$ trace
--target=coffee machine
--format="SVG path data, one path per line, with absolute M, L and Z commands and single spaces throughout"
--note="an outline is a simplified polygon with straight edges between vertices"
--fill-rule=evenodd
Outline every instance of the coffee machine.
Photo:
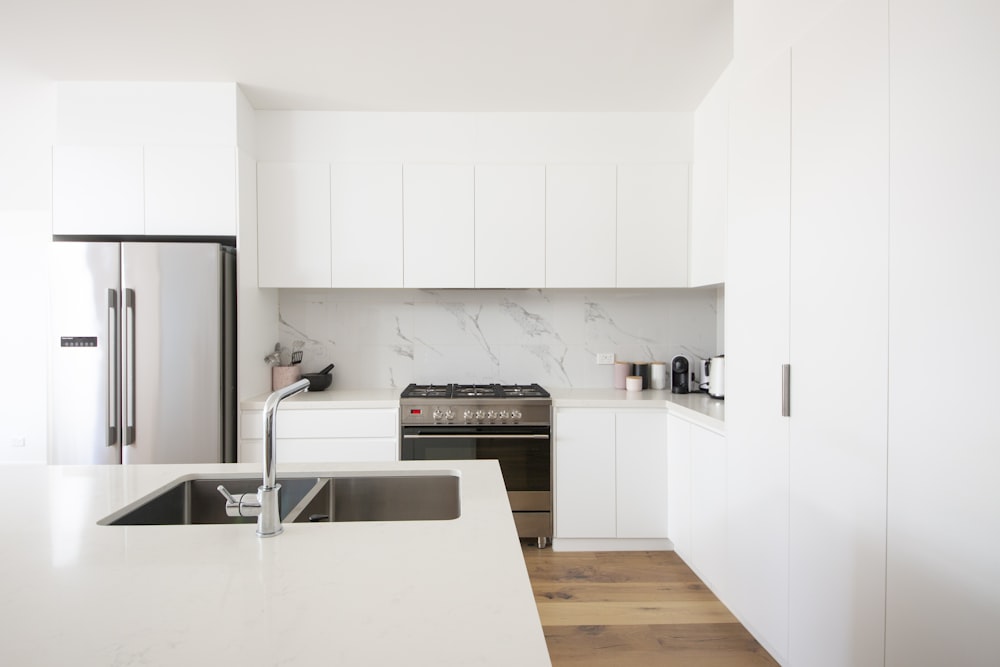
M 678 355 L 671 360 L 671 389 L 672 393 L 681 394 L 687 394 L 690 390 L 690 363 L 686 356 Z

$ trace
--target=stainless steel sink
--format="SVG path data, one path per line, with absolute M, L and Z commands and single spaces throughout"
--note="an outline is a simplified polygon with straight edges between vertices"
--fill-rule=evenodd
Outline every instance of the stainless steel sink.
M 392 476 L 336 477 L 323 480 L 323 484 L 308 495 L 289 517 L 290 522 L 406 521 L 435 520 L 450 520 L 460 517 L 459 477 L 453 475 L 417 475 L 413 476 Z
M 98 521 L 98 525 L 180 525 L 195 524 L 256 523 L 256 517 L 227 517 L 225 500 L 216 488 L 222 483 L 232 494 L 255 493 L 261 484 L 261 476 L 241 478 L 224 477 L 202 478 L 190 475 L 179 479 L 148 497 L 141 499 Z M 311 491 L 320 484 L 316 477 L 277 479 L 281 486 L 279 493 L 279 513 L 282 519 Z
M 279 478 L 279 514 L 283 522 L 400 521 L 456 519 L 460 516 L 459 477 L 453 473 L 416 474 L 415 475 L 309 476 Z M 221 483 L 233 494 L 255 493 L 261 482 L 261 476 L 237 477 L 187 475 L 148 496 L 140 499 L 98 521 L 99 525 L 111 526 L 257 523 L 256 517 L 229 517 L 226 512 L 226 502 L 217 489 Z

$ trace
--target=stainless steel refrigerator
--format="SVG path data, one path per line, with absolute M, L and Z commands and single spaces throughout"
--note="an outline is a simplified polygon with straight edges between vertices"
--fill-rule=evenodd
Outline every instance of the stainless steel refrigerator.
M 59 464 L 180 463 L 235 461 L 235 255 L 232 249 L 213 243 L 110 242 L 54 241 L 51 246 L 51 344 L 49 388 L 49 463 Z

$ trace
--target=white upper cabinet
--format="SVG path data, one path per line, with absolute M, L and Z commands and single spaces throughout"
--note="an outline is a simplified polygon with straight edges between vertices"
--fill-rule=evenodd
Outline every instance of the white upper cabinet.
M 475 286 L 481 288 L 539 288 L 545 286 L 545 167 L 541 165 L 476 165 L 475 170 Z
M 52 222 L 54 234 L 79 235 L 144 235 L 143 172 L 143 149 L 139 146 L 57 146 L 53 148 Z
M 403 287 L 403 197 L 402 166 L 398 164 L 332 164 L 331 169 L 331 230 L 332 286 L 350 288 L 364 287 L 381 288 Z
M 438 164 L 409 164 L 404 166 L 403 230 L 404 234 L 404 286 L 411 288 L 471 288 L 475 285 L 474 190 L 474 169 L 472 165 Z
M 685 287 L 688 280 L 688 224 L 689 170 L 687 164 L 620 164 L 617 169 L 617 287 Z
M 145 234 L 150 235 L 231 236 L 236 235 L 236 150 L 234 146 L 148 146 L 143 150 L 145 190 Z
M 258 163 L 257 171 L 258 217 L 258 286 L 263 287 L 331 287 L 330 169 L 326 163 Z
M 235 83 L 127 82 L 65 82 L 57 84 L 56 131 L 53 154 L 53 230 L 54 234 L 99 235 L 230 236 L 236 235 L 237 195 L 237 102 L 239 94 Z
M 561 164 L 548 166 L 546 172 L 546 287 L 575 287 L 596 288 L 616 286 L 616 165 L 576 165 Z

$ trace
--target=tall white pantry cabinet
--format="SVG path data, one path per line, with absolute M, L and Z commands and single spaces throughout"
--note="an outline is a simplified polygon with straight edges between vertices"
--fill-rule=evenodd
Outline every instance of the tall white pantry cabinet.
M 999 226 L 1000 90 L 994 85 L 1000 65 L 1000 8 L 982 3 L 848 0 L 837 4 L 770 64 L 739 73 L 731 100 L 726 341 L 727 359 L 728 554 L 725 601 L 783 665 L 994 665 L 1000 652 L 1000 441 L 995 378 L 1000 372 Z M 970 355 L 982 372 L 965 373 L 958 389 L 951 359 L 956 351 Z M 790 363 L 790 417 L 780 417 L 783 363 Z

